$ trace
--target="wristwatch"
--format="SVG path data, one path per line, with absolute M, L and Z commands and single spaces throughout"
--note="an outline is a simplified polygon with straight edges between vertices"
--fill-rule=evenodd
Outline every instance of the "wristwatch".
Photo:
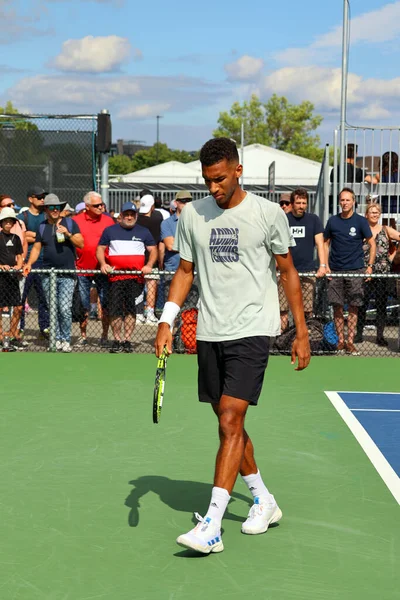
M 373 268 L 373 264 L 368 264 L 367 267 L 372 268 Z

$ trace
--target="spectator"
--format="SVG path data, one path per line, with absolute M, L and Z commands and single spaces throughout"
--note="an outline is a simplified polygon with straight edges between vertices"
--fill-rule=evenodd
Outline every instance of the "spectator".
M 60 214 L 65 204 L 54 194 L 48 194 L 44 200 L 44 207 L 46 219 L 39 227 L 29 259 L 24 268 L 24 274 L 28 275 L 38 259 L 43 247 L 43 268 L 50 269 L 75 270 L 75 248 L 83 248 L 84 241 L 77 224 L 70 218 L 62 218 Z M 69 273 L 57 274 L 56 282 L 57 290 L 55 299 L 57 312 L 56 317 L 56 351 L 71 352 L 72 309 L 73 295 L 76 281 L 75 274 Z M 46 274 L 42 279 L 43 287 L 50 310 L 50 276 Z
M 4 207 L 0 214 L 0 222 L 1 226 L 0 237 L 0 270 L 8 273 L 0 275 L 0 341 L 3 342 L 2 319 L 2 312 L 5 307 L 14 307 L 13 315 L 17 308 L 20 315 L 21 309 L 21 298 L 18 277 L 17 273 L 9 273 L 10 269 L 21 270 L 23 263 L 23 250 L 21 240 L 17 234 L 10 232 L 16 223 L 16 215 L 14 210 L 10 207 Z M 17 334 L 18 320 L 12 319 L 10 325 L 11 347 L 14 349 L 21 349 L 24 347 Z
M 35 289 L 38 300 L 38 314 L 39 336 L 44 339 L 48 339 L 49 335 L 49 313 L 46 299 L 42 284 L 42 275 L 34 271 L 43 268 L 43 250 L 36 261 L 31 273 L 26 277 L 22 297 L 22 312 L 20 326 L 22 334 L 25 329 L 25 308 L 31 288 Z M 18 215 L 18 219 L 23 223 L 26 228 L 26 236 L 28 247 L 26 260 L 29 259 L 31 251 L 36 240 L 36 236 L 41 223 L 45 222 L 44 205 L 44 200 L 46 193 L 40 186 L 33 186 L 27 193 L 27 197 L 29 204 L 28 209 Z
M 366 175 L 364 171 L 359 167 L 355 167 L 355 162 L 358 150 L 358 146 L 352 143 L 348 143 L 346 147 L 346 154 L 345 173 L 344 182 L 349 184 L 366 182 L 367 183 L 377 183 L 378 181 L 377 177 L 373 177 L 370 175 Z M 339 183 L 340 175 L 340 164 L 337 167 L 337 180 Z M 333 182 L 334 178 L 334 169 L 332 169 L 330 175 L 330 182 Z
M 387 151 L 382 156 L 381 168 L 382 178 L 380 178 L 378 174 L 376 179 L 382 183 L 399 183 L 398 154 L 392 151 Z M 381 196 L 381 202 L 382 212 L 385 213 L 397 214 L 400 208 L 397 196 L 394 195 L 390 196 L 390 206 L 389 203 L 389 196 Z
M 75 208 L 75 215 L 76 217 L 79 213 L 80 214 L 86 210 L 86 206 L 85 202 L 81 202 L 77 204 Z
M 114 225 L 114 220 L 102 212 L 103 203 L 101 196 L 97 192 L 91 191 L 84 196 L 85 211 L 73 218 L 79 229 L 84 241 L 83 249 L 78 248 L 76 266 L 80 270 L 98 270 L 100 267 L 96 257 L 96 252 L 99 241 L 105 228 Z M 107 310 L 107 300 L 109 288 L 109 281 L 107 276 L 103 274 L 78 274 L 78 285 L 81 302 L 84 310 L 84 318 L 80 323 L 80 338 L 77 345 L 83 346 L 87 345 L 87 326 L 89 315 L 91 309 L 90 293 L 93 283 L 97 290 L 102 310 L 102 333 L 100 341 L 100 346 L 107 347 L 108 343 L 108 336 L 109 320 Z M 97 306 L 91 307 L 96 310 Z
M 373 268 L 373 274 L 388 274 L 391 270 L 391 265 L 396 252 L 396 247 L 392 244 L 392 240 L 398 242 L 400 241 L 400 233 L 391 227 L 383 226 L 379 223 L 381 215 L 381 207 L 377 204 L 370 204 L 367 208 L 365 215 L 371 230 L 376 246 L 376 256 Z M 381 278 L 373 278 L 369 281 L 366 281 L 364 287 L 364 301 L 362 305 L 359 309 L 355 342 L 360 344 L 363 340 L 363 330 L 366 318 L 366 313 L 371 298 L 375 297 L 376 317 L 376 329 L 377 333 L 376 342 L 378 346 L 387 346 L 388 343 L 384 337 L 384 331 L 386 319 L 386 305 L 388 294 L 388 279 L 383 277 Z M 365 243 L 363 247 L 365 264 L 370 264 L 370 249 L 369 245 Z
M 324 234 L 327 257 L 330 248 L 328 273 L 334 273 L 340 275 L 349 273 L 355 275 L 365 272 L 371 274 L 375 259 L 376 247 L 369 224 L 365 218 L 355 213 L 355 198 L 354 191 L 349 188 L 343 188 L 339 195 L 339 201 L 342 212 L 329 218 Z M 335 326 L 338 338 L 337 350 L 341 352 L 346 351 L 354 356 L 359 354 L 354 344 L 354 337 L 356 332 L 358 308 L 363 302 L 363 277 L 341 277 L 330 278 L 328 289 L 328 301 L 333 305 Z M 348 303 L 348 322 L 347 341 L 345 344 L 343 306 Z M 370 248 L 369 262 L 365 270 L 364 263 L 363 242 L 365 238 Z
M 108 308 L 114 340 L 110 353 L 132 352 L 131 337 L 134 330 L 136 319 L 136 307 L 135 300 L 143 291 L 144 284 L 142 275 L 134 274 L 113 274 L 113 269 L 141 271 L 143 275 L 150 273 L 157 259 L 157 247 L 148 229 L 137 224 L 137 209 L 134 203 L 128 202 L 121 207 L 121 222 L 105 229 L 101 237 L 97 251 L 97 257 L 102 273 L 110 276 L 110 290 Z M 124 325 L 124 342 L 121 338 L 122 325 Z M 145 265 L 145 250 L 149 253 L 148 259 Z
M 142 226 L 148 228 L 157 246 L 159 246 L 161 239 L 160 231 L 163 218 L 160 212 L 155 211 L 154 198 L 151 194 L 146 194 L 141 197 L 141 201 L 137 223 Z M 153 276 L 146 278 L 146 296 L 147 316 L 145 322 L 150 325 L 158 325 L 158 320 L 155 315 L 155 308 L 159 275 Z M 148 257 L 146 253 L 146 261 Z
M 291 212 L 292 208 L 290 200 L 290 194 L 286 193 L 282 193 L 280 197 L 279 204 L 283 211 L 287 214 Z
M 23 250 L 23 258 L 25 259 L 28 250 L 28 246 L 26 238 L 26 225 L 17 219 L 14 220 L 10 233 L 19 236 Z M 14 332 L 18 331 L 18 326 L 22 316 L 23 310 L 22 306 L 15 306 L 12 311 L 10 329 Z M 11 208 L 15 211 L 15 202 L 7 195 L 0 195 L 0 213 L 5 208 Z M 23 327 L 21 326 L 18 336 L 14 336 L 21 346 L 27 346 L 27 343 L 23 341 Z M 25 282 L 21 276 L 19 276 L 20 293 L 23 293 Z M 20 333 L 22 328 L 22 334 Z
M 76 210 L 67 203 L 64 208 L 64 209 L 61 214 L 61 217 L 66 217 L 73 216 Z
M 170 217 L 170 213 L 162 207 L 162 201 L 160 196 L 155 195 L 154 198 L 155 211 L 160 212 L 163 218 L 163 220 L 165 220 Z
M 190 192 L 186 190 L 182 190 L 177 193 L 174 201 L 176 206 L 176 211 L 169 218 L 162 222 L 161 227 L 161 239 L 165 246 L 164 270 L 174 273 L 178 268 L 180 260 L 179 252 L 173 250 L 173 248 L 179 217 L 186 204 L 192 202 L 192 196 Z M 169 279 L 169 283 L 172 279 L 172 275 Z M 166 290 L 166 295 L 168 295 L 168 290 Z
M 291 193 L 290 201 L 292 210 L 287 215 L 292 237 L 297 244 L 291 248 L 292 259 L 295 267 L 299 273 L 315 271 L 314 256 L 314 249 L 316 246 L 319 263 L 316 277 L 323 277 L 326 273 L 326 265 L 323 235 L 324 228 L 318 216 L 307 212 L 308 202 L 308 192 L 303 188 L 298 188 Z M 310 318 L 313 313 L 313 305 L 315 286 L 315 277 L 300 276 L 305 317 Z M 280 280 L 279 281 L 279 296 L 281 320 L 281 330 L 285 331 L 288 326 L 289 305 Z

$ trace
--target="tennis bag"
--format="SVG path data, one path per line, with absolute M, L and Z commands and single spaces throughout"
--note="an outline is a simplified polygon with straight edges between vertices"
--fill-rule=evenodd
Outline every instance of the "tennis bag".
M 337 337 L 333 322 L 329 322 L 324 325 L 317 319 L 312 318 L 306 320 L 309 336 L 311 354 L 321 354 L 335 352 L 337 345 Z M 295 326 L 291 326 L 282 334 L 276 338 L 274 348 L 283 354 L 290 354 L 291 352 L 293 342 L 296 336 L 296 330 Z
M 177 353 L 197 354 L 197 349 L 196 334 L 197 326 L 198 310 L 194 308 L 183 310 L 180 316 L 180 323 L 174 336 L 173 345 L 174 351 Z

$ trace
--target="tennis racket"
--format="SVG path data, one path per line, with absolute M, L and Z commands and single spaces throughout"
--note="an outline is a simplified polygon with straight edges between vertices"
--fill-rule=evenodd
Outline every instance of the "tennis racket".
M 156 373 L 155 380 L 153 400 L 153 423 L 159 423 L 164 395 L 166 375 L 166 369 L 168 354 L 165 347 L 162 353 L 158 360 Z

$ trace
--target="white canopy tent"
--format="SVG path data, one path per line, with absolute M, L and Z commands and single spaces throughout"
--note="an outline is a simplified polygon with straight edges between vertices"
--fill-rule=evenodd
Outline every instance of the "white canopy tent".
M 268 172 L 271 164 L 275 162 L 275 185 L 284 186 L 294 186 L 298 185 L 313 186 L 317 185 L 320 173 L 321 167 L 320 163 L 263 145 L 259 144 L 252 144 L 244 147 L 243 158 L 243 180 L 245 184 L 252 185 L 268 185 Z M 200 161 L 194 161 L 186 165 L 194 170 L 201 178 L 201 168 Z
M 260 144 L 254 144 L 244 147 L 243 158 L 244 173 L 243 178 L 243 184 L 265 186 L 269 185 L 268 174 L 271 163 L 275 163 L 275 186 L 317 186 L 322 164 Z M 200 161 L 197 160 L 186 164 L 176 161 L 172 161 L 128 174 L 118 178 L 118 182 L 135 183 L 203 184 Z

